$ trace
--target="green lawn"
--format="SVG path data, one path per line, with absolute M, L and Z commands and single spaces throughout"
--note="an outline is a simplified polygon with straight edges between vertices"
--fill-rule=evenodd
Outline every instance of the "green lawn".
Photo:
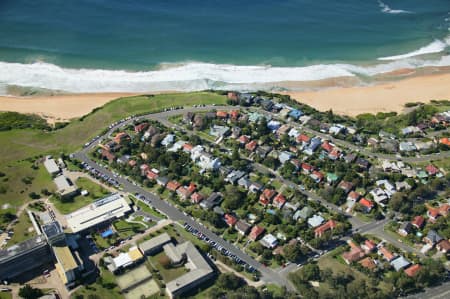
M 14 227 L 14 234 L 11 239 L 11 240 L 8 241 L 8 246 L 10 246 L 14 244 L 19 243 L 28 239 L 33 236 L 36 236 L 36 232 L 34 230 L 33 226 L 26 211 L 24 211 L 19 217 L 18 222 Z M 33 228 L 33 230 L 30 230 L 30 228 Z
M 0 292 L 0 299 L 12 299 L 12 294 L 9 292 Z
M 86 190 L 90 193 L 86 196 L 82 196 L 81 194 L 73 198 L 72 200 L 63 202 L 54 198 L 52 200 L 55 206 L 60 212 L 64 214 L 68 214 L 74 211 L 91 203 L 97 199 L 104 197 L 110 193 L 109 191 L 102 186 L 89 179 L 84 177 L 79 177 L 74 183 L 82 190 Z
M 146 229 L 143 225 L 135 223 L 131 223 L 127 222 L 124 220 L 119 220 L 113 223 L 113 225 L 119 236 L 123 239 L 133 236 L 134 236 L 138 231 Z
M 42 165 L 41 163 L 37 169 L 32 168 L 33 163 L 29 161 L 20 161 L 16 162 L 11 162 L 7 164 L 0 164 L 0 171 L 5 175 L 0 178 L 0 215 L 7 212 L 15 214 L 17 208 L 24 204 L 26 202 L 30 200 L 29 194 L 32 192 L 39 194 L 44 187 L 50 191 L 54 190 L 55 187 L 50 176 Z M 3 205 L 7 204 L 11 208 L 7 209 L 3 209 Z M 8 223 L 2 223 L 2 217 L 0 217 L 0 227 Z
M 165 256 L 164 252 L 159 253 L 159 254 L 152 256 L 149 258 L 152 266 L 153 267 L 157 269 L 154 269 L 159 271 L 163 279 L 166 283 L 175 279 L 179 277 L 188 272 L 188 270 L 183 266 L 173 268 L 169 268 L 167 269 L 162 266 L 159 261 L 160 258 Z
M 160 213 L 151 207 L 140 201 L 136 200 L 134 200 L 134 201 L 139 208 L 144 212 L 155 216 L 156 217 L 163 219 L 164 219 L 168 218 L 164 215 Z
M 101 133 L 110 123 L 130 115 L 137 114 L 156 112 L 160 111 L 167 107 L 176 106 L 191 106 L 195 104 L 226 104 L 226 97 L 214 93 L 204 92 L 189 93 L 163 94 L 152 96 L 138 96 L 122 98 L 112 101 L 83 118 L 75 120 L 62 129 L 49 132 L 44 132 L 40 130 L 29 129 L 5 131 L 0 132 L 0 143 L 9 145 L 0 148 L 0 163 L 22 159 L 44 153 L 58 153 L 63 151 L 70 153 L 78 148 L 93 137 Z
M 100 276 L 95 283 L 89 285 L 85 285 L 75 291 L 71 296 L 71 298 L 77 298 L 78 294 L 84 296 L 83 298 L 88 299 L 90 295 L 95 295 L 95 298 L 121 299 L 125 297 L 120 294 L 120 290 L 116 283 L 115 276 L 110 272 L 104 269 L 100 268 L 101 272 L 100 271 Z

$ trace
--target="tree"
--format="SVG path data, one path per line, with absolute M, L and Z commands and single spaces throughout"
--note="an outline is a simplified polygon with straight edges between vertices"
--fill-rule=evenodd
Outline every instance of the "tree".
M 227 290 L 236 290 L 245 284 L 242 278 L 238 277 L 232 273 L 221 273 L 218 278 L 216 284 L 219 288 Z
M 302 254 L 301 246 L 297 243 L 293 244 L 289 244 L 283 247 L 283 250 L 285 258 L 289 261 L 293 262 L 297 261 L 301 258 Z
M 158 261 L 160 265 L 167 269 L 168 268 L 170 267 L 171 262 L 169 258 L 165 255 L 164 255 L 160 256 L 160 257 Z
M 245 194 L 239 190 L 236 186 L 232 185 L 226 185 L 224 195 L 225 201 L 224 199 L 223 206 L 225 209 L 234 210 L 240 207 L 244 202 L 244 200 Z
M 307 264 L 300 270 L 298 272 L 299 277 L 304 281 L 320 280 L 320 270 L 317 264 L 312 263 L 308 263 L 310 264 Z
M 44 295 L 43 291 L 40 289 L 34 288 L 27 284 L 23 287 L 19 289 L 19 296 L 25 299 L 36 299 Z

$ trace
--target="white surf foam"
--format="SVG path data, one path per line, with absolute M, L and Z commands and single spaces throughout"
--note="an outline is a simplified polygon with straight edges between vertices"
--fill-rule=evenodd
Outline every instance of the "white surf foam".
M 439 53 L 445 50 L 450 44 L 450 36 L 443 41 L 441 40 L 436 40 L 425 46 L 417 50 L 404 54 L 392 56 L 378 58 L 378 60 L 396 60 L 408 58 L 421 55 Z
M 379 0 L 378 3 L 380 8 L 383 13 L 392 14 L 407 14 L 412 13 L 411 11 L 396 9 L 391 9 L 388 5 L 383 2 Z
M 309 81 L 341 77 L 349 77 L 358 75 L 371 76 L 404 68 L 413 68 L 429 66 L 450 66 L 450 56 L 443 56 L 439 59 L 428 61 L 410 58 L 383 63 L 370 66 L 360 66 L 348 64 L 325 64 L 300 67 L 243 66 L 215 64 L 192 62 L 184 64 L 164 64 L 164 67 L 157 70 L 136 72 L 117 70 L 70 69 L 43 62 L 27 64 L 0 62 L 0 84 L 34 87 L 71 92 L 147 92 L 169 90 L 189 91 L 211 89 L 248 89 L 264 87 L 266 89 L 277 88 L 276 82 L 291 81 Z

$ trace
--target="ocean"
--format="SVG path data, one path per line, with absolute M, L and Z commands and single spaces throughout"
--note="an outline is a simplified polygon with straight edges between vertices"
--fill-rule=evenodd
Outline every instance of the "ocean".
M 137 92 L 167 90 L 238 89 L 247 90 L 259 88 L 278 89 L 281 82 L 311 81 L 341 77 L 369 77 L 399 69 L 450 65 L 450 0 L 344 0 L 340 1 L 314 0 L 250 0 L 246 1 L 192 0 L 136 0 L 132 1 L 100 0 L 61 1 L 55 0 L 0 0 L 0 92 L 7 90 L 7 86 L 33 87 L 71 92 Z

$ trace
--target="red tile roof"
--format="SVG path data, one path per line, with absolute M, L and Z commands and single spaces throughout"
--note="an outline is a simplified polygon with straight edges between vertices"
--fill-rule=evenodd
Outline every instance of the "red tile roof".
M 240 113 L 239 110 L 234 110 L 230 112 L 230 115 L 232 119 L 236 119 L 238 118 Z
M 314 168 L 313 166 L 307 163 L 302 163 L 301 166 L 303 170 L 303 171 L 307 172 L 311 172 Z
M 372 270 L 376 268 L 376 265 L 372 258 L 368 257 L 365 258 L 358 262 L 361 266 L 366 268 L 370 270 Z
M 264 233 L 265 229 L 265 228 L 258 226 L 254 226 L 251 230 L 250 235 L 249 233 L 249 238 L 254 241 L 258 239 L 260 235 Z
M 168 190 L 172 191 L 176 191 L 176 189 L 178 189 L 181 185 L 181 184 L 175 181 L 170 181 L 169 183 L 168 181 L 167 188 Z
M 383 246 L 379 250 L 380 252 L 387 261 L 390 261 L 395 257 L 393 253 L 390 252 L 387 248 Z
M 151 171 L 147 171 L 146 176 L 149 180 L 156 180 L 156 179 L 158 176 L 159 175 Z
M 228 116 L 228 112 L 224 111 L 217 111 L 216 116 L 220 118 L 227 118 Z
M 376 248 L 376 244 L 372 241 L 373 240 L 367 239 L 364 244 L 368 251 L 371 251 L 375 249 Z
M 192 194 L 191 197 L 191 201 L 194 203 L 200 203 L 204 198 L 200 193 L 196 192 Z
M 249 142 L 250 140 L 250 138 L 248 136 L 244 135 L 243 135 L 238 138 L 238 139 L 240 143 L 245 144 Z
M 188 152 L 192 151 L 193 147 L 191 144 L 187 143 L 186 142 L 183 146 L 183 150 L 187 152 Z
M 450 146 L 450 138 L 441 138 L 439 141 L 440 143 L 445 145 Z
M 374 203 L 369 200 L 365 198 L 362 198 L 359 202 L 359 204 L 365 207 L 370 210 L 371 209 L 374 207 Z
M 146 129 L 149 125 L 148 123 L 142 123 L 140 124 L 135 126 L 134 129 L 135 133 L 139 133 Z
M 418 264 L 415 264 L 411 266 L 404 270 L 405 274 L 409 276 L 410 277 L 412 277 L 416 275 L 421 268 L 422 267 Z
M 238 220 L 237 218 L 232 215 L 228 214 L 224 214 L 226 215 L 224 217 L 227 224 L 227 225 L 231 227 L 235 225 Z
M 436 175 L 439 171 L 439 169 L 433 165 L 432 164 L 428 164 L 430 165 L 427 165 L 425 169 L 429 175 Z
M 281 209 L 286 202 L 286 200 L 285 196 L 280 193 L 273 199 L 274 206 L 275 205 L 279 208 Z
M 348 194 L 348 198 L 352 200 L 357 201 L 359 199 L 361 195 L 358 192 L 352 191 Z
M 249 151 L 253 152 L 256 148 L 257 147 L 257 143 L 254 139 L 253 141 L 251 141 L 245 145 L 245 148 Z
M 304 134 L 300 134 L 297 138 L 297 142 L 301 142 L 308 143 L 310 141 L 310 137 Z
M 325 151 L 330 152 L 333 150 L 333 146 L 327 141 L 324 141 L 321 146 Z
M 333 220 L 329 220 L 324 224 L 320 226 L 315 229 L 315 236 L 318 237 L 322 236 L 327 230 L 331 230 L 335 228 L 336 226 L 336 222 Z
M 425 221 L 424 217 L 419 215 L 420 216 L 416 216 L 411 223 L 414 226 L 419 229 L 421 229 Z

